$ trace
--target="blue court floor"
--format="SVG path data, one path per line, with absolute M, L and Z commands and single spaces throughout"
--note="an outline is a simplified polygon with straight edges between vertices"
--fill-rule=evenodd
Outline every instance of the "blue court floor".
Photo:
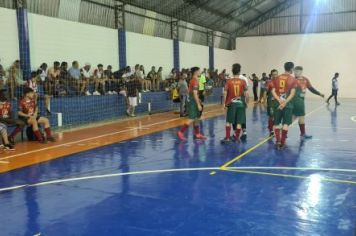
M 193 141 L 189 130 L 189 143 L 180 143 L 176 137 L 177 128 L 163 131 L 142 137 L 6 173 L 0 175 L 0 235 L 42 235 L 46 236 L 83 235 L 122 235 L 183 236 L 187 235 L 206 236 L 238 236 L 242 235 L 275 236 L 320 236 L 351 236 L 355 234 L 356 210 L 356 100 L 344 100 L 339 107 L 327 106 L 320 100 L 313 100 L 307 103 L 307 111 L 312 112 L 307 118 L 307 132 L 314 136 L 312 140 L 301 142 L 299 138 L 299 129 L 296 124 L 290 130 L 287 149 L 280 151 L 274 150 L 273 141 L 268 140 L 266 109 L 261 105 L 248 109 L 248 139 L 246 143 L 222 146 L 219 141 L 224 135 L 224 116 L 203 121 L 203 130 L 209 139 L 204 142 Z M 224 170 L 218 168 L 246 151 L 250 151 Z M 251 148 L 260 143 L 259 147 Z

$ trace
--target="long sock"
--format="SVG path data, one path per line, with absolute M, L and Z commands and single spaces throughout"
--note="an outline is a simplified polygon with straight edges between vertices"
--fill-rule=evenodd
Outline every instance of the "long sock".
M 305 124 L 299 124 L 299 125 L 301 136 L 305 135 Z
M 279 128 L 276 128 L 275 130 L 275 134 L 276 142 L 279 143 L 281 142 L 281 133 Z
M 288 132 L 288 130 L 282 130 L 282 133 L 281 144 L 285 144 Z
M 180 131 L 183 133 L 188 129 L 189 125 L 188 124 L 184 124 L 181 129 Z
M 268 121 L 268 126 L 269 132 L 272 132 L 273 130 L 273 119 L 270 117 Z
M 237 128 L 239 129 L 236 129 L 235 135 L 237 140 L 238 139 L 240 138 L 241 129 Z
M 16 127 L 11 134 L 10 137 L 15 138 L 18 133 L 21 132 L 22 129 L 20 127 Z
M 199 126 L 194 126 L 194 134 L 196 135 L 200 133 L 199 128 Z
M 38 131 L 40 130 L 35 130 L 37 131 L 33 131 L 33 132 L 35 136 L 38 141 L 42 140 L 42 136 L 40 132 Z
M 45 128 L 46 136 L 48 138 L 52 137 L 51 131 L 49 127 L 47 128 Z
M 229 139 L 231 136 L 231 126 L 227 126 L 225 127 L 226 131 L 226 139 Z

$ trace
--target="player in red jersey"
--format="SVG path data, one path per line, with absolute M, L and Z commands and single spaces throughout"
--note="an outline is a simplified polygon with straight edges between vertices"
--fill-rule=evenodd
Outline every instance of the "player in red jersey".
M 272 83 L 272 94 L 274 99 L 272 103 L 274 110 L 274 126 L 276 141 L 276 147 L 279 149 L 284 149 L 289 126 L 292 124 L 293 110 L 293 104 L 292 100 L 295 95 L 296 81 L 293 75 L 294 63 L 290 62 L 284 63 L 285 73 L 278 76 Z
M 323 94 L 319 92 L 313 87 L 308 79 L 302 75 L 303 71 L 303 67 L 299 66 L 297 66 L 294 71 L 296 80 L 297 82 L 296 94 L 294 98 L 293 99 L 294 106 L 293 110 L 293 114 L 298 117 L 298 121 L 300 129 L 300 136 L 302 140 L 309 139 L 313 137 L 311 135 L 307 135 L 305 131 L 305 97 L 306 91 L 307 89 L 314 94 L 315 94 L 324 98 L 324 94 Z
M 34 91 L 30 88 L 25 88 L 24 91 L 24 96 L 19 103 L 19 110 L 18 114 L 20 119 L 21 119 L 27 124 L 32 127 L 35 136 L 37 140 L 41 143 L 46 143 L 46 141 L 42 136 L 39 130 L 38 124 L 44 125 L 44 129 L 46 134 L 46 137 L 48 141 L 55 142 L 55 138 L 52 136 L 49 121 L 48 119 L 44 117 L 40 117 L 38 114 L 38 109 L 37 104 L 35 98 L 34 100 L 35 95 Z
M 235 136 L 236 141 L 240 142 L 241 125 L 246 123 L 246 114 L 245 112 L 248 98 L 247 87 L 246 81 L 240 78 L 241 64 L 234 64 L 232 68 L 233 75 L 226 83 L 224 93 L 225 102 L 224 107 L 227 108 L 226 127 L 226 134 L 225 138 L 221 142 L 224 144 L 231 142 L 231 124 L 237 124 Z
M 16 125 L 16 127 L 13 131 L 8 138 L 9 142 L 13 145 L 15 144 L 15 138 L 18 133 L 21 132 L 25 125 L 25 124 L 22 120 L 14 118 L 12 114 L 12 109 L 11 104 L 3 93 L 4 92 L 0 91 L 0 123 L 2 123 L 6 125 Z
M 200 74 L 200 70 L 199 67 L 192 67 L 191 70 L 192 78 L 189 84 L 189 94 L 186 107 L 188 115 L 189 121 L 183 125 L 183 126 L 178 133 L 178 136 L 181 141 L 186 141 L 186 138 L 184 137 L 184 133 L 188 128 L 191 123 L 193 123 L 194 127 L 194 138 L 200 140 L 204 140 L 207 138 L 201 134 L 199 128 L 200 119 L 202 114 L 203 108 L 202 104 L 199 98 L 198 92 L 199 88 L 199 81 L 198 79 Z

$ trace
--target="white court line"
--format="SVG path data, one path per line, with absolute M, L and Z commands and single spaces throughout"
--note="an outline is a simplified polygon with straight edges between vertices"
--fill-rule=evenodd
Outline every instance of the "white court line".
M 83 139 L 75 141 L 65 143 L 52 146 L 34 150 L 25 152 L 23 153 L 16 154 L 2 158 L 0 158 L 0 161 L 10 159 L 15 157 L 22 156 L 28 154 L 39 152 L 56 148 L 70 145 L 88 141 L 99 138 L 110 136 L 125 132 L 141 129 L 137 127 L 136 128 L 132 128 L 115 132 L 105 134 L 93 137 Z M 144 128 L 162 124 L 178 120 L 183 119 L 181 118 L 176 118 L 172 119 L 155 123 L 141 126 L 141 128 Z M 216 111 L 208 111 L 204 113 L 209 113 L 214 112 Z
M 197 171 L 216 171 L 220 170 L 220 167 L 203 167 L 199 168 L 191 168 L 173 169 L 151 170 L 130 172 L 110 174 L 99 175 L 79 177 L 74 178 L 60 179 L 48 181 L 41 182 L 33 184 L 20 185 L 4 188 L 0 188 L 0 192 L 19 189 L 27 187 L 45 186 L 46 185 L 62 183 L 68 182 L 72 182 L 84 180 L 98 179 L 116 177 L 120 176 L 137 175 L 149 174 L 166 173 L 174 172 Z M 248 167 L 229 167 L 225 169 L 228 170 L 285 170 L 289 170 L 312 171 L 324 171 L 341 172 L 356 173 L 356 170 L 350 169 L 340 169 L 318 168 L 313 168 L 305 167 L 307 168 L 299 167 L 256 167 L 250 166 Z

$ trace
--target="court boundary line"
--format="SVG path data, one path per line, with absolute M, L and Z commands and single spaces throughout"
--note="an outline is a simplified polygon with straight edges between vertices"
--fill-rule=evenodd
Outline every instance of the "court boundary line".
M 246 151 L 240 154 L 236 157 L 224 164 L 218 169 L 223 170 L 221 171 L 226 170 L 227 167 L 239 160 L 246 156 L 248 154 L 256 150 L 256 149 L 264 144 L 270 140 L 273 139 L 274 136 L 269 136 L 269 137 L 264 139 Z M 324 105 L 320 105 L 320 106 L 311 111 L 304 116 L 307 117 L 319 110 L 326 106 Z M 293 127 L 298 121 L 298 119 L 295 119 L 290 126 L 291 127 Z M 212 172 L 209 174 L 213 175 L 217 174 Z
M 43 186 L 53 184 L 57 184 L 85 180 L 100 179 L 114 177 L 134 175 L 154 174 L 165 173 L 183 172 L 190 171 L 207 171 L 220 170 L 220 167 L 200 167 L 196 168 L 190 168 L 170 169 L 152 170 L 148 170 L 129 172 L 124 172 L 118 173 L 97 175 L 77 177 L 68 178 L 45 181 L 32 184 L 27 184 L 8 187 L 4 188 L 0 188 L 0 193 L 2 192 L 20 189 L 27 187 L 32 187 Z M 253 171 L 251 170 L 287 170 L 314 171 L 337 172 L 355 173 L 356 175 L 356 170 L 352 169 L 346 169 L 324 168 L 302 167 L 265 167 L 261 166 L 257 167 L 249 166 L 244 167 L 230 167 L 225 170 L 227 172 L 233 172 L 251 174 L 256 174 L 272 176 L 279 177 L 296 178 L 303 179 L 310 179 L 310 177 L 306 176 L 273 173 L 269 172 Z M 339 179 L 329 178 L 321 178 L 321 180 L 332 182 L 352 184 L 356 184 L 356 181 L 343 180 Z
M 151 127 L 153 126 L 171 122 L 176 120 L 180 120 L 185 118 L 174 118 L 168 120 L 154 123 L 146 125 L 140 126 L 142 127 L 130 128 L 125 130 L 117 131 L 100 135 L 99 136 L 91 137 L 83 139 L 65 143 L 51 146 L 38 149 L 25 152 L 12 155 L 2 158 L 0 158 L 0 161 L 10 159 L 16 157 L 23 156 L 29 154 L 53 149 L 65 146 L 93 140 L 99 138 L 101 138 L 118 134 L 125 132 L 133 131 L 135 130 L 139 130 L 143 128 Z M 212 113 L 220 111 L 218 110 L 220 109 L 215 109 L 211 111 L 206 111 L 205 114 L 208 113 Z M 0 162 L 0 164 L 6 164 L 1 162 Z

